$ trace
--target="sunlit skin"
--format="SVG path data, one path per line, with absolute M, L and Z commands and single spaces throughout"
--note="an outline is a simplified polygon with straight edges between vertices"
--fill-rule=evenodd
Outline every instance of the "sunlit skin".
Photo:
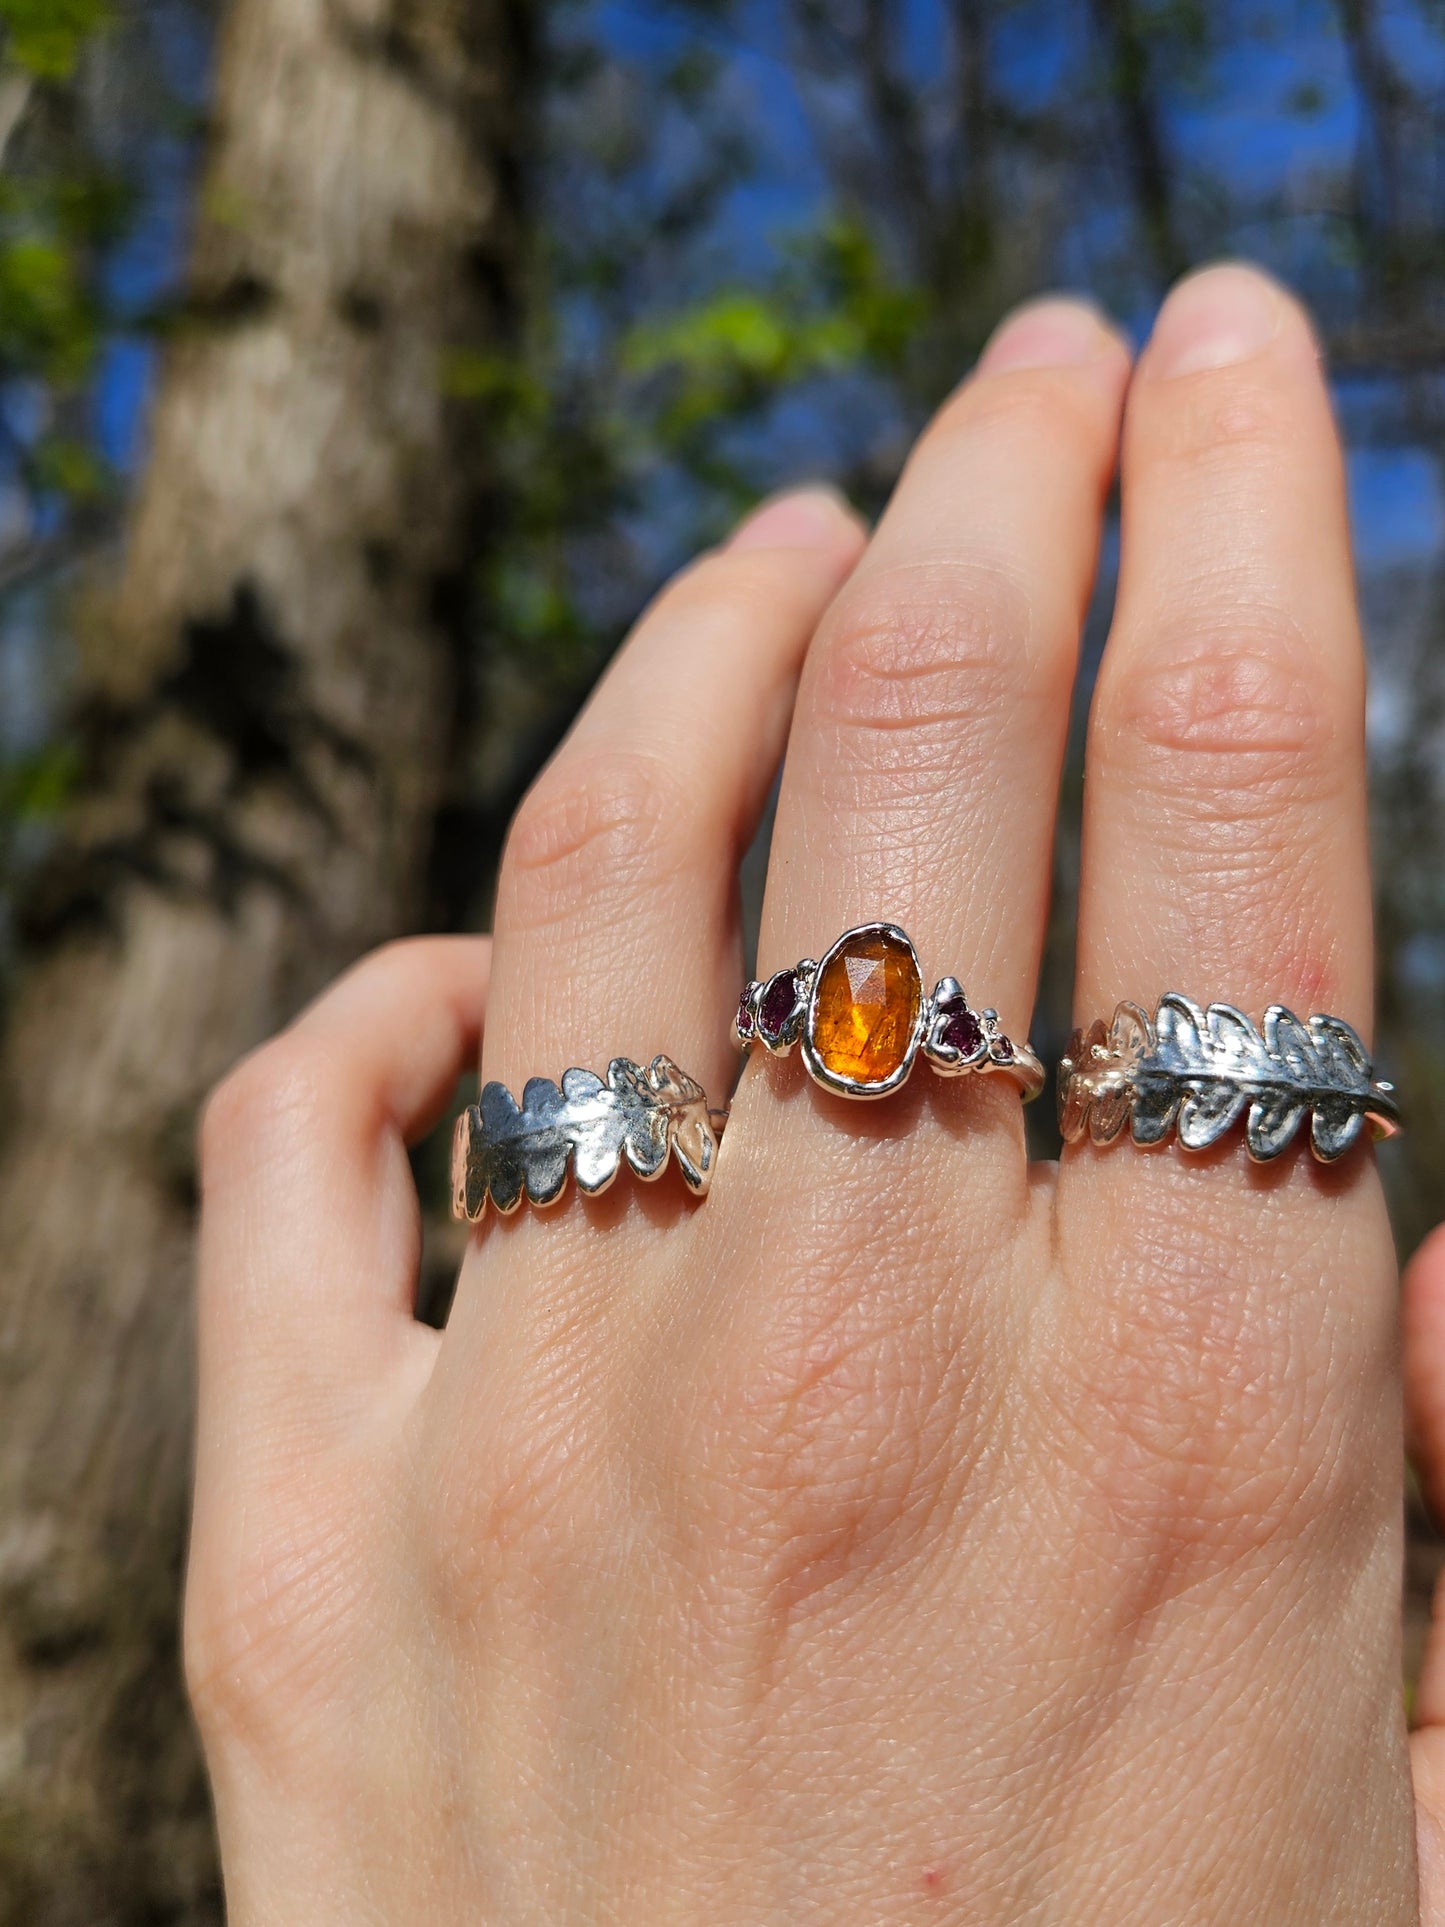
M 404 1145 L 438 1118 L 466 1065 L 508 1082 L 665 1051 L 720 1094 L 736 1066 L 727 1033 L 742 972 L 733 876 L 787 745 L 757 964 L 762 977 L 881 917 L 1026 1037 L 1044 936 L 1059 767 L 1106 492 L 1121 474 L 1121 582 L 1090 721 L 1075 1000 L 1082 1020 L 1164 992 L 1336 1012 L 1368 1034 L 1372 995 L 1361 660 L 1338 446 L 1308 321 L 1273 282 L 1227 265 L 1177 288 L 1139 361 L 1088 306 L 1056 299 L 1013 315 L 925 434 L 872 537 L 821 491 L 776 499 L 657 599 L 518 814 L 500 881 L 494 939 L 423 939 L 368 959 L 223 1085 L 204 1122 L 199 1473 L 186 1614 L 187 1671 L 213 1777 L 233 1927 L 372 1922 L 882 1926 L 886 1923 L 1445 1923 L 1445 1655 L 1431 1648 L 1411 1738 L 1400 1683 L 1401 1379 L 1396 1265 L 1371 1154 L 1324 1172 L 1300 1147 L 1257 1169 L 1234 1140 L 1206 1154 L 1072 1146 L 1058 1168 L 1027 1165 L 1019 1097 L 1007 1079 L 915 1077 L 891 1098 L 850 1104 L 758 1050 L 741 1079 L 710 1198 L 692 1203 L 674 1175 L 480 1227 L 444 1335 L 414 1322 L 418 1214 Z M 1445 1245 L 1418 1260 L 1406 1299 L 1412 1427 L 1428 1490 L 1445 1498 Z

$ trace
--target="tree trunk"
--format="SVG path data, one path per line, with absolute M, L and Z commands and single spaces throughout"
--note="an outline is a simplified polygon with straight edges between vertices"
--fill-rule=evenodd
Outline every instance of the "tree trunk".
M 119 584 L 81 616 L 86 777 L 26 926 L 30 944 L 0 1063 L 0 1923 L 60 1927 L 220 1919 L 208 1806 L 178 1676 L 177 1612 L 190 1458 L 192 1132 L 197 1103 L 219 1074 L 352 956 L 417 920 L 454 717 L 454 668 L 470 552 L 484 532 L 484 456 L 445 398 L 448 349 L 499 346 L 517 281 L 516 165 L 529 69 L 528 0 L 234 0 L 219 49 L 214 134 L 187 316 L 169 350 L 153 420 L 151 455 Z

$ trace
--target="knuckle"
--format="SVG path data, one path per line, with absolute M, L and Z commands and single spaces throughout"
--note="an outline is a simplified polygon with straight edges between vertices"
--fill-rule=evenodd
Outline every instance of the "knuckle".
M 972 1383 L 962 1328 L 941 1330 L 936 1307 L 919 1295 L 901 1299 L 882 1282 L 874 1256 L 770 1280 L 769 1305 L 757 1308 L 746 1341 L 722 1360 L 700 1403 L 686 1410 L 686 1436 L 675 1446 L 675 1460 L 704 1481 L 698 1509 L 713 1520 L 723 1546 L 784 1623 L 818 1610 L 876 1575 L 905 1564 L 935 1536 L 940 1518 L 957 1516 L 974 1461 L 963 1416 Z
M 284 1543 L 253 1543 L 220 1559 L 191 1558 L 182 1617 L 182 1665 L 187 1691 L 199 1728 L 212 1742 L 238 1745 L 254 1753 L 274 1752 L 304 1727 L 310 1710 L 327 1699 L 351 1662 L 346 1626 L 357 1594 L 356 1563 L 348 1557 L 346 1537 L 321 1530 L 295 1534 Z
M 1215 471 L 1224 485 L 1250 471 L 1277 471 L 1297 445 L 1300 426 L 1300 396 L 1293 384 L 1281 382 L 1274 370 L 1247 363 L 1209 371 L 1195 382 L 1173 387 L 1167 403 L 1150 403 L 1145 433 L 1149 460 L 1200 479 Z
M 575 1537 L 563 1526 L 585 1512 L 586 1456 L 574 1431 L 563 1420 L 549 1421 L 542 1409 L 522 1411 L 519 1402 L 493 1416 L 482 1438 L 466 1432 L 436 1448 L 428 1503 L 415 1523 L 420 1536 L 419 1566 L 427 1577 L 428 1597 L 441 1624 L 466 1624 L 499 1596 L 546 1587 L 551 1576 L 576 1556 Z
M 204 1105 L 199 1128 L 200 1163 L 204 1183 L 212 1183 L 238 1163 L 248 1163 L 272 1149 L 280 1150 L 308 1132 L 326 1106 L 326 1067 L 318 1048 L 295 1033 L 284 1033 L 244 1058 L 217 1086 Z
M 250 1687 L 249 1662 L 260 1649 L 255 1639 L 224 1611 L 212 1592 L 202 1592 L 193 1578 L 187 1589 L 182 1626 L 182 1664 L 188 1697 L 200 1731 L 217 1738 L 250 1728 L 253 1710 L 264 1698 Z
M 627 898 L 669 880 L 685 862 L 697 808 L 682 774 L 656 755 L 615 751 L 600 755 L 565 757 L 555 770 L 544 775 L 520 807 L 507 841 L 502 880 L 508 915 L 526 928 L 565 918 L 604 886 L 611 897 Z
M 1085 1468 L 1086 1505 L 1107 1541 L 1132 1550 L 1136 1580 L 1150 1606 L 1297 1542 L 1325 1520 L 1362 1523 L 1378 1496 L 1377 1465 L 1352 1431 L 1351 1404 L 1335 1382 L 1343 1372 L 1369 1372 L 1366 1345 L 1386 1356 L 1379 1335 L 1341 1333 L 1322 1346 L 1318 1302 L 1311 1308 L 1308 1293 L 1280 1294 L 1278 1269 L 1252 1248 L 1243 1225 L 1236 1236 L 1193 1227 L 1171 1214 L 1166 1224 L 1143 1230 L 1141 1247 L 1078 1330 L 1052 1392 L 1070 1436 L 1063 1461 Z
M 1009 568 L 976 561 L 949 565 L 896 567 L 878 571 L 843 591 L 819 645 L 810 698 L 819 720 L 836 735 L 840 749 L 867 762 L 926 756 L 931 746 L 947 758 L 980 733 L 991 737 L 999 714 L 1009 706 L 1027 703 L 1037 679 L 1032 661 L 1034 614 L 1025 587 Z
M 1307 767 L 1334 767 L 1343 727 L 1339 695 L 1319 673 L 1318 659 L 1291 618 L 1278 611 L 1225 614 L 1206 626 L 1203 638 L 1194 624 L 1182 637 L 1152 636 L 1138 665 L 1101 678 L 1098 713 L 1113 746 L 1135 754 L 1145 772 L 1152 763 L 1166 774 L 1184 764 L 1225 758 L 1241 765 L 1249 760 L 1293 780 Z M 1192 767 L 1183 780 L 1198 780 Z
M 995 437 L 1045 445 L 1055 457 L 1061 446 L 1071 441 L 1091 448 L 1100 443 L 1102 418 L 1112 419 L 1112 408 L 1097 383 L 1074 380 L 1067 369 L 1038 368 L 1027 370 L 1005 370 L 995 376 L 985 373 L 964 383 L 941 410 L 930 433 L 948 436 L 959 434 L 991 440 Z

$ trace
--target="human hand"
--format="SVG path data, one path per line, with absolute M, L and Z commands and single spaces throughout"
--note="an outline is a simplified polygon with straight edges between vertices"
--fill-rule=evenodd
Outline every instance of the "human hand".
M 1076 650 L 1130 374 L 1125 347 L 1084 308 L 1051 302 L 1014 316 L 921 441 L 872 541 L 823 496 L 775 502 L 660 597 L 521 810 L 503 866 L 489 979 L 482 940 L 425 940 L 367 961 L 224 1085 L 205 1123 L 199 1474 L 187 1606 L 187 1667 L 213 1778 L 233 1923 L 370 1922 L 1295 1923 L 1416 1921 L 1413 1825 L 1399 1670 L 1401 1448 L 1393 1254 L 1373 1163 L 1249 1165 L 1236 1141 L 1208 1154 L 1071 1146 L 1057 1170 L 1027 1165 L 1019 1099 L 1003 1079 L 915 1077 L 886 1103 L 850 1106 L 809 1084 L 796 1058 L 748 1065 L 708 1201 L 696 1207 L 673 1179 L 487 1223 L 471 1245 L 444 1336 L 413 1322 L 417 1207 L 402 1146 L 435 1117 L 485 1020 L 483 1072 L 506 1083 L 663 1051 L 723 1094 L 740 964 L 734 873 L 787 738 L 759 954 L 763 972 L 820 952 L 847 925 L 889 917 L 1021 1038 L 1035 993 Z M 1080 1016 L 1175 989 L 1259 1011 L 1271 999 L 1368 1023 L 1372 992 L 1359 647 L 1338 449 L 1308 325 L 1272 283 L 1229 266 L 1175 291 L 1128 391 L 1120 596 L 1091 715 L 1078 952 Z
M 1424 1242 L 1407 1267 L 1403 1282 L 1403 1352 L 1407 1439 L 1424 1498 L 1437 1521 L 1445 1518 L 1445 1228 L 1443 1224 Z M 1417 1842 L 1423 1917 L 1429 1927 L 1445 1919 L 1445 1587 L 1438 1586 L 1415 1694 L 1411 1755 L 1417 1804 Z

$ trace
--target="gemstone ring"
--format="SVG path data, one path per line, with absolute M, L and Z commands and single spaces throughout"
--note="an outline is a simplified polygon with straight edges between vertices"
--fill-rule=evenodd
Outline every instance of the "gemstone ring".
M 864 923 L 844 933 L 818 962 L 809 958 L 744 987 L 734 1021 L 734 1037 L 744 1050 L 759 1041 L 772 1055 L 787 1055 L 797 1043 L 810 1076 L 829 1092 L 856 1099 L 880 1098 L 899 1088 L 909 1077 L 920 1050 L 935 1072 L 946 1077 L 975 1072 L 1003 1072 L 1018 1085 L 1026 1102 L 1044 1086 L 1044 1067 L 1028 1044 L 1015 1044 L 1000 1028 L 996 1010 L 972 1010 L 956 978 L 944 978 L 926 998 L 916 950 L 905 932 L 893 923 Z

